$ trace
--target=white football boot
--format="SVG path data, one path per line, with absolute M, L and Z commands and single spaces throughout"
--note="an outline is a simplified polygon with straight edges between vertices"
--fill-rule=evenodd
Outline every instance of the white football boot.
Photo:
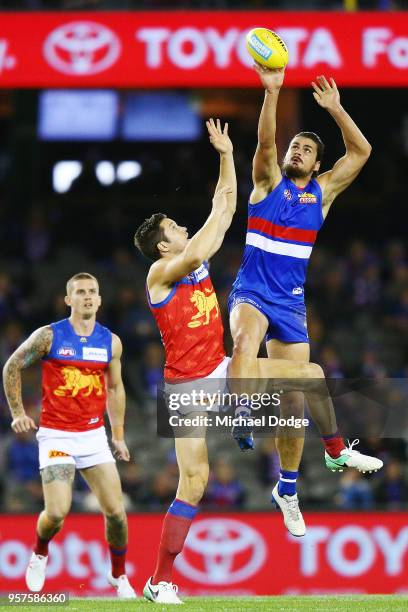
M 40 592 L 44 586 L 46 569 L 47 562 L 48 556 L 37 555 L 34 551 L 30 558 L 30 560 L 25 574 L 26 584 L 28 588 L 31 592 Z
M 304 520 L 299 508 L 299 503 L 297 494 L 290 496 L 286 495 L 280 496 L 278 492 L 278 482 L 273 489 L 271 501 L 281 510 L 284 518 L 284 523 L 287 529 L 293 536 L 300 537 L 304 536 L 306 533 L 306 528 Z
M 368 472 L 375 472 L 383 467 L 383 463 L 380 459 L 360 453 L 359 451 L 353 450 L 353 446 L 359 443 L 358 438 L 349 444 L 349 446 L 342 450 L 338 458 L 332 458 L 325 450 L 325 459 L 326 465 L 332 472 L 343 472 L 345 467 L 354 468 L 363 473 Z
M 145 586 L 143 592 L 144 597 L 149 601 L 158 604 L 183 604 L 184 602 L 180 600 L 177 594 L 178 590 L 178 587 L 170 582 L 160 581 L 156 586 L 151 583 L 153 577 L 150 577 Z
M 107 579 L 110 584 L 116 589 L 118 598 L 125 599 L 132 599 L 136 598 L 136 594 L 134 590 L 130 584 L 126 575 L 124 574 L 117 578 L 113 577 L 111 571 L 107 575 Z

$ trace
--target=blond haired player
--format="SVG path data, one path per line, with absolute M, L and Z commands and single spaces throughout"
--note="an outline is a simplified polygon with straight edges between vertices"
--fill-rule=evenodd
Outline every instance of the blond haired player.
M 97 498 L 105 519 L 106 538 L 109 545 L 112 568 L 107 577 L 120 598 L 135 598 L 135 593 L 126 576 L 125 563 L 128 537 L 126 516 L 122 499 L 121 484 L 113 456 L 109 447 L 104 425 L 104 413 L 107 406 L 112 432 L 112 443 L 116 457 L 129 462 L 129 453 L 124 438 L 125 392 L 121 375 L 121 361 L 122 347 L 120 339 L 96 321 L 96 314 L 101 304 L 98 281 L 89 273 L 78 273 L 67 282 L 65 302 L 71 309 L 70 318 L 39 328 L 11 355 L 3 370 L 4 389 L 13 419 L 11 426 L 16 434 L 38 428 L 35 423 L 24 411 L 21 389 L 21 371 L 42 359 L 42 409 L 38 434 L 40 467 L 45 506 L 38 519 L 35 545 L 26 573 L 27 588 L 36 593 L 44 586 L 49 542 L 61 529 L 71 506 L 73 478 L 77 467 Z

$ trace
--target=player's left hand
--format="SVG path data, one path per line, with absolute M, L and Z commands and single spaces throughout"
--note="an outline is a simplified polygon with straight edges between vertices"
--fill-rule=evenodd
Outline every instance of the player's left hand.
M 130 454 L 126 444 L 124 440 L 116 440 L 112 439 L 112 444 L 114 448 L 113 453 L 113 454 L 116 460 L 117 459 L 125 461 L 129 461 L 130 459 Z
M 219 119 L 217 119 L 215 123 L 212 117 L 206 124 L 209 135 L 210 142 L 214 147 L 220 154 L 225 154 L 233 152 L 233 146 L 231 141 L 228 135 L 228 123 L 225 123 L 223 130 Z
M 317 83 L 313 82 L 311 83 L 314 90 L 313 95 L 318 104 L 323 108 L 328 110 L 336 108 L 340 105 L 340 95 L 335 82 L 333 78 L 330 78 L 330 84 L 327 80 L 325 76 L 321 75 L 316 77 Z

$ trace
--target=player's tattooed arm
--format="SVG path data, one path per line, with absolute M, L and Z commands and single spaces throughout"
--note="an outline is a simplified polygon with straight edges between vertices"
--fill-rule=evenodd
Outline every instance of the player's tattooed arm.
M 26 341 L 22 343 L 10 357 L 3 368 L 3 383 L 6 397 L 13 420 L 12 427 L 17 433 L 27 431 L 31 428 L 36 428 L 34 423 L 31 418 L 26 416 L 22 400 L 21 381 L 21 370 L 26 368 L 38 361 L 47 354 L 51 348 L 53 337 L 52 327 L 46 326 L 35 331 Z
M 73 482 L 75 474 L 75 466 L 71 464 L 56 464 L 58 465 L 48 466 L 41 470 L 41 475 L 43 484 L 49 484 L 49 483 L 57 480 L 61 481 L 65 481 L 70 484 Z

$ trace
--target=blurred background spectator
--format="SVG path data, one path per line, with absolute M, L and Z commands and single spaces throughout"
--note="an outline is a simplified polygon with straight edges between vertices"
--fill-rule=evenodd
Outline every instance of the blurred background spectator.
M 39 137 L 40 91 L 0 91 L 0 362 L 2 367 L 10 354 L 35 328 L 68 315 L 64 302 L 66 279 L 82 269 L 98 276 L 103 300 L 99 318 L 124 340 L 123 371 L 128 396 L 127 435 L 135 463 L 121 466 L 122 480 L 129 508 L 161 510 L 173 499 L 177 484 L 177 470 L 171 441 L 156 436 L 155 409 L 156 387 L 162 373 L 163 351 L 157 329 L 146 303 L 145 278 L 149 265 L 133 247 L 134 231 L 144 218 L 160 210 L 188 227 L 191 235 L 203 223 L 208 213 L 217 177 L 217 160 L 203 131 L 193 141 L 131 141 L 118 137 L 99 142 L 50 140 Z M 342 100 L 373 145 L 373 155 L 353 186 L 338 198 L 322 230 L 310 261 L 306 291 L 312 360 L 321 363 L 327 376 L 341 380 L 366 377 L 380 381 L 392 378 L 402 416 L 407 405 L 404 382 L 408 377 L 408 262 L 406 239 L 408 212 L 404 199 L 408 149 L 406 100 L 399 89 L 369 89 L 370 108 L 392 108 L 385 121 L 379 122 L 377 113 L 367 112 L 367 95 L 360 90 L 343 89 Z M 385 470 L 374 478 L 366 478 L 350 472 L 339 479 L 325 469 L 320 441 L 307 439 L 299 485 L 303 508 L 366 508 L 378 505 L 389 510 L 407 508 L 407 462 L 408 414 L 398 440 L 382 437 L 362 413 L 359 434 L 366 434 L 360 446 L 385 460 Z M 234 145 L 239 191 L 238 211 L 220 252 L 210 264 L 224 322 L 227 353 L 232 354 L 226 303 L 241 259 L 245 236 L 247 198 L 251 189 L 251 170 L 262 90 L 191 90 L 187 95 L 200 121 L 217 112 L 229 122 Z M 205 507 L 261 509 L 270 507 L 270 489 L 278 477 L 279 464 L 274 439 L 258 439 L 256 452 L 249 457 L 240 454 L 232 440 L 209 440 L 212 475 Z M 41 504 L 35 436 L 13 436 L 4 396 L 0 394 L 0 511 L 34 510 Z M 296 110 L 280 123 L 280 155 L 297 127 L 319 131 L 327 145 L 324 171 L 342 154 L 342 140 L 334 123 L 316 105 L 309 91 L 286 89 L 282 93 Z M 99 0 L 0 0 L 0 9 L 192 8 L 192 2 L 180 0 L 109 1 Z M 199 0 L 193 8 L 293 9 L 300 5 L 293 0 Z M 37 420 L 41 398 L 39 366 L 24 371 L 24 398 L 26 407 Z M 106 162 L 113 173 L 124 160 L 132 160 L 138 170 L 128 181 L 101 182 L 101 164 Z M 82 172 L 64 192 L 55 183 L 59 162 L 69 160 L 82 164 Z M 392 10 L 407 8 L 405 1 L 363 0 L 347 3 L 348 8 Z M 75 480 L 74 509 L 92 509 L 94 502 L 82 478 Z M 302 9 L 342 9 L 346 4 L 340 0 L 304 0 Z M 118 92 L 118 105 L 121 115 L 132 92 Z

